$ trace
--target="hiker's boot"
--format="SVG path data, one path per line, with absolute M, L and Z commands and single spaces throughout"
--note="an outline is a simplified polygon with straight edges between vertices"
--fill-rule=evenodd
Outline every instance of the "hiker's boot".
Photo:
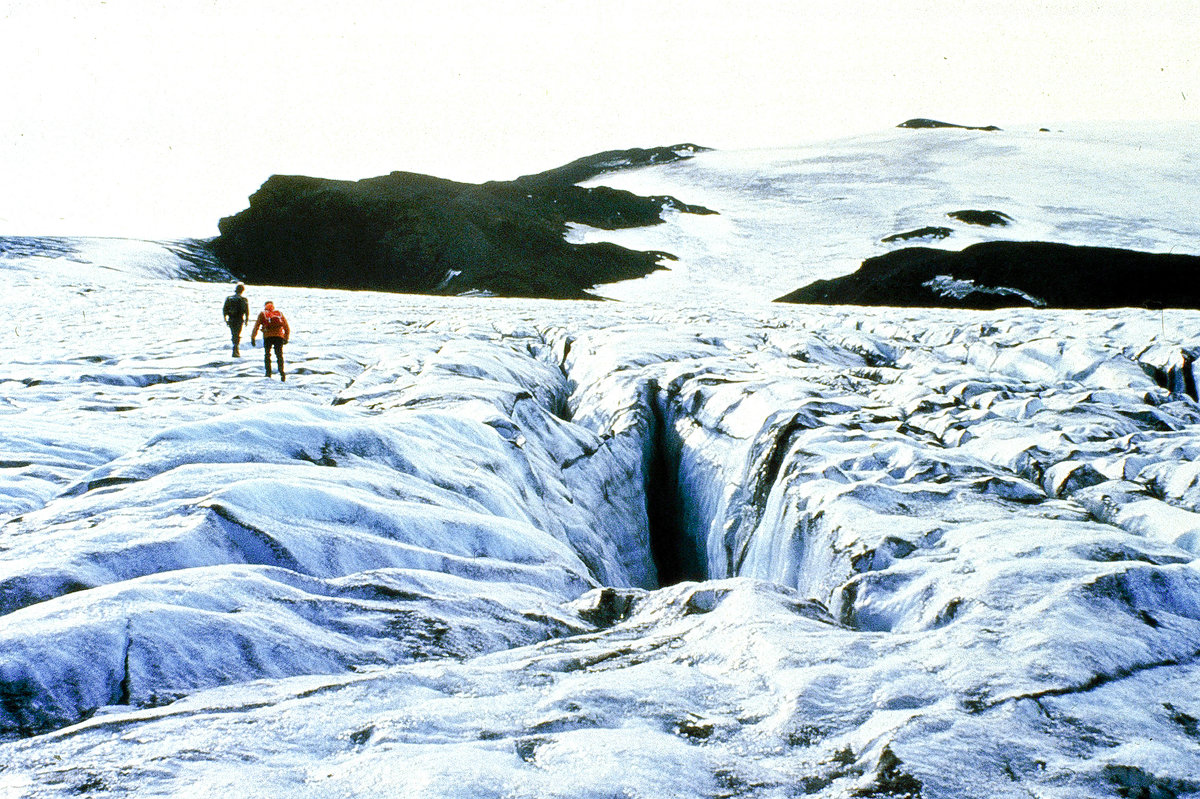
M 280 372 L 280 376 L 281 382 L 285 382 L 286 380 L 286 375 L 282 372 Z
M 235 357 L 240 357 L 240 353 L 238 348 L 234 347 L 232 351 L 232 356 Z

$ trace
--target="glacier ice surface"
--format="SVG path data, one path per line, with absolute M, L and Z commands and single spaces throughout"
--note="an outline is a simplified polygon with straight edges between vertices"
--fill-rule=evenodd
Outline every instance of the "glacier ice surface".
M 771 306 L 722 296 L 711 282 L 708 300 L 562 303 L 269 288 L 294 325 L 288 384 L 265 380 L 256 348 L 231 361 L 218 310 L 225 287 L 166 279 L 158 272 L 84 261 L 47 268 L 33 260 L 6 269 L 0 303 L 15 332 L 0 361 L 0 796 L 146 795 L 701 796 L 1186 796 L 1200 793 L 1198 666 L 1200 651 L 1200 405 L 1155 379 L 1200 339 L 1200 312 L 1010 310 L 983 312 Z M 821 166 L 831 184 L 846 179 L 834 159 Z M 714 153 L 662 169 L 680 175 Z M 1119 152 L 1133 164 L 1162 153 Z

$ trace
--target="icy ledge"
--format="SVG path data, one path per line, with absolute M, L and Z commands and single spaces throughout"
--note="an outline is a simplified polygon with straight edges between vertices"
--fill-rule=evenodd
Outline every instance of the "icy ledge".
M 1195 681 L 1200 625 L 1196 403 L 1156 384 L 1179 350 L 1161 342 L 1157 314 L 985 314 L 952 320 L 930 313 L 787 310 L 760 316 L 497 304 L 475 322 L 435 323 L 430 318 L 470 318 L 471 303 L 404 307 L 361 296 L 359 325 L 312 330 L 287 386 L 258 379 L 254 362 L 215 364 L 198 341 L 191 356 L 133 341 L 130 350 L 58 364 L 8 362 L 4 406 L 26 448 L 3 475 L 13 518 L 2 527 L 1 716 L 10 734 L 31 736 L 0 745 L 0 785 L 34 797 L 110 791 L 289 796 L 424 794 L 743 796 L 1184 795 L 1200 791 Z M 1173 318 L 1186 341 L 1200 333 L 1200 315 Z M 654 589 L 659 578 L 712 578 Z M 79 444 L 63 447 L 66 417 Z

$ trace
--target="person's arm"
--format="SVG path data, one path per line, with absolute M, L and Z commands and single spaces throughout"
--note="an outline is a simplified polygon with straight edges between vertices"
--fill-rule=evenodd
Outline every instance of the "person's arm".
M 251 345 L 253 346 L 257 345 L 255 341 L 257 334 L 261 327 L 263 322 L 263 314 L 260 312 L 253 327 L 251 334 Z
M 290 335 L 290 328 L 285 315 L 282 317 L 283 327 L 283 340 L 285 344 L 289 341 Z

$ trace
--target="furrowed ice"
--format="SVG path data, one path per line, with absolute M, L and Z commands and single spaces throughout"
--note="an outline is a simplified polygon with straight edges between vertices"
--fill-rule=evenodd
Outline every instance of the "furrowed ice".
M 218 310 L 225 288 L 126 268 L 111 254 L 84 264 L 46 257 L 6 260 L 1 301 L 21 343 L 0 356 L 0 413 L 6 421 L 0 485 L 0 796 L 142 794 L 330 797 L 394 794 L 433 796 L 1185 796 L 1200 793 L 1198 665 L 1200 650 L 1200 407 L 1188 392 L 1180 353 L 1200 340 L 1200 312 L 1188 310 L 921 309 L 805 306 L 710 302 L 556 302 L 249 286 L 252 301 L 275 300 L 294 325 L 287 384 L 264 380 L 257 349 L 232 362 Z

